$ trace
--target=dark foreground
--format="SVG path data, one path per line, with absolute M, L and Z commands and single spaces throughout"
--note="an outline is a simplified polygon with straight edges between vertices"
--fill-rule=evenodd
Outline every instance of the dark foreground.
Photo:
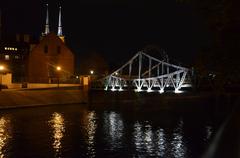
M 45 157 L 49 158 L 54 157 L 122 157 L 159 157 L 170 158 L 174 157 L 179 158 L 196 158 L 201 157 L 214 137 L 223 120 L 222 115 L 218 115 L 215 108 L 206 102 L 200 102 L 195 106 L 196 101 L 187 102 L 175 100 L 174 102 L 160 102 L 156 97 L 145 99 L 140 99 L 135 102 L 129 101 L 124 102 L 117 100 L 106 103 L 98 103 L 90 102 L 87 104 L 63 105 L 53 105 L 55 106 L 2 110 L 0 113 L 0 157 L 17 157 L 32 158 Z M 92 95 L 90 100 L 97 96 Z M 170 108 L 166 108 L 169 103 Z

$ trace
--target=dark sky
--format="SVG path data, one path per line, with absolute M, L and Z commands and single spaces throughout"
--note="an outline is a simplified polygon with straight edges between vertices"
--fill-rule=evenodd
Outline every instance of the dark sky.
M 150 44 L 156 45 L 165 50 L 171 58 L 190 65 L 199 47 L 204 44 L 205 35 L 203 27 L 201 23 L 194 13 L 192 7 L 185 4 L 178 3 L 174 0 L 159 0 L 158 1 L 148 0 L 144 1 L 138 0 L 66 0 L 61 2 L 63 18 L 63 32 L 66 37 L 66 42 L 70 48 L 76 55 L 77 64 L 80 62 L 81 56 L 89 53 L 95 51 L 105 57 L 110 64 L 121 65 L 138 51 Z M 32 0 L 6 0 L 8 1 L 1 0 L 1 1 L 3 32 L 5 36 L 15 33 L 28 33 L 36 37 L 40 35 L 43 30 L 45 19 L 45 3 L 48 1 Z M 59 1 L 49 0 L 50 30 L 56 32 L 57 28 L 58 14 L 58 9 Z

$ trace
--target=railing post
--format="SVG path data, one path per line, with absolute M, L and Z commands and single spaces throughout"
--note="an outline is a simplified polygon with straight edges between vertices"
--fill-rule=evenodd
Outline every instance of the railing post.
M 151 76 L 151 68 L 152 62 L 151 58 L 149 58 L 149 79 Z
M 142 63 L 142 54 L 143 53 L 139 52 L 139 68 L 138 79 L 142 78 L 141 77 L 141 73 Z
M 132 60 L 129 65 L 129 78 L 131 78 L 132 65 Z

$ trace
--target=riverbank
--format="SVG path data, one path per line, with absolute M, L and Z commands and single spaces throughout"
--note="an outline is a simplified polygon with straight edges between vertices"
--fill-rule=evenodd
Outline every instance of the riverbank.
M 0 109 L 18 108 L 27 107 L 41 106 L 48 105 L 69 104 L 86 104 L 87 102 L 87 98 L 86 94 L 83 90 L 75 89 L 35 89 L 33 90 L 21 90 L 5 91 L 1 91 L 0 94 Z
M 232 108 L 228 105 L 230 105 L 232 100 L 231 96 L 216 96 L 211 93 L 186 93 L 180 94 L 168 93 L 164 94 L 154 93 L 143 93 L 127 92 L 95 91 L 85 89 L 81 89 L 74 87 L 76 88 L 67 88 L 45 89 L 35 89 L 15 90 L 7 91 L 9 90 L 0 91 L 0 109 L 16 108 L 29 107 L 49 105 L 72 104 L 87 104 L 95 108 L 110 107 L 118 107 L 130 109 L 132 108 L 137 109 L 140 111 L 151 110 L 171 110 L 173 109 L 179 111 L 190 111 L 205 110 L 207 106 L 207 108 L 215 108 L 214 110 L 222 111 L 224 113 Z

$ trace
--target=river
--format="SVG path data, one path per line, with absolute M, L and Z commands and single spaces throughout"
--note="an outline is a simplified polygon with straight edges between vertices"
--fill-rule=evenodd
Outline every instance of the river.
M 213 117 L 208 117 L 208 110 L 196 112 L 190 112 L 186 113 L 171 111 L 172 110 L 147 111 L 131 108 L 114 107 L 114 105 L 105 106 L 101 105 L 90 106 L 87 104 L 76 104 L 74 105 L 65 105 L 29 108 L 2 110 L 0 112 L 0 157 L 13 158 L 19 157 L 30 158 L 43 158 L 60 157 L 64 158 L 75 157 L 117 157 L 121 158 L 130 157 L 144 157 L 183 158 L 195 158 L 200 157 L 208 146 L 216 132 L 218 126 Z

